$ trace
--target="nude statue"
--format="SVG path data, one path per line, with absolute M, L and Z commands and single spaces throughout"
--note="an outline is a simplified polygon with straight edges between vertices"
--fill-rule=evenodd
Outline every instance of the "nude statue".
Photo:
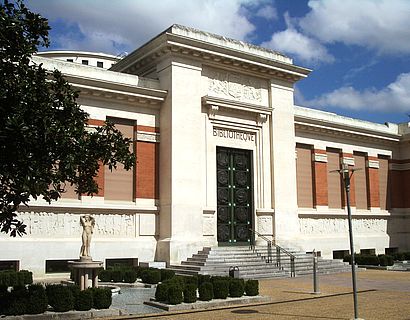
M 95 220 L 92 216 L 88 215 L 85 215 L 80 217 L 80 222 L 83 228 L 82 239 L 82 244 L 80 252 L 80 257 L 90 257 L 90 245 L 94 227 L 95 225 Z

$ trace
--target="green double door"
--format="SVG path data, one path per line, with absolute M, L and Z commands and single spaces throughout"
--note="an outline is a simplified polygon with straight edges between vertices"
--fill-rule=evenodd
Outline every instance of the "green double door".
M 251 237 L 251 233 L 249 229 L 252 228 L 253 196 L 252 187 L 252 151 L 237 149 L 217 147 L 217 223 L 217 237 L 219 245 L 242 245 L 249 244 Z

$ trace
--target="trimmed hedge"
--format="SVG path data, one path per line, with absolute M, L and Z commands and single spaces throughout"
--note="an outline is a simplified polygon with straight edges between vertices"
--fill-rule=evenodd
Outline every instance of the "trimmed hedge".
M 175 276 L 175 272 L 172 270 L 164 269 L 160 269 L 161 278 L 161 282 L 165 281 L 166 280 L 171 279 Z
M 1 271 L 0 274 L 0 285 L 7 286 L 7 287 L 18 286 L 22 286 L 33 283 L 32 272 L 30 272 L 26 270 L 23 270 L 19 271 Z
M 360 265 L 379 266 L 385 266 L 392 265 L 394 264 L 393 257 L 388 255 L 378 255 L 380 256 L 373 255 L 355 254 L 355 264 Z M 345 262 L 349 262 L 350 265 L 351 261 L 351 255 L 346 255 L 343 260 Z
M 198 288 L 202 283 L 207 282 L 211 282 L 211 276 L 209 275 L 204 275 L 198 274 L 197 279 L 198 277 Z
M 103 282 L 119 282 L 134 283 L 137 279 L 137 271 L 133 269 L 129 268 L 112 268 L 114 269 L 101 270 L 99 273 L 99 279 Z
M 399 253 L 395 253 L 392 255 L 394 260 L 397 261 L 405 261 L 410 260 L 410 252 L 397 252 Z
M 157 285 L 155 293 L 155 297 L 156 301 L 162 302 L 166 302 L 168 299 L 168 295 L 169 283 L 162 283 Z
M 231 279 L 231 281 L 229 283 L 229 295 L 232 297 L 242 297 L 244 293 L 244 286 L 245 288 L 244 280 L 242 279 Z
M 77 296 L 76 298 L 75 305 L 75 310 L 80 311 L 86 311 L 90 310 L 93 306 L 93 294 L 92 290 L 88 289 L 85 290 L 81 291 L 80 291 Z
M 193 303 L 197 301 L 197 285 L 193 283 L 186 283 L 183 293 L 185 303 Z
M 28 293 L 27 308 L 26 312 L 29 314 L 39 314 L 43 313 L 47 310 L 48 304 L 48 302 L 45 288 L 42 285 L 38 284 L 33 284 L 35 285 L 30 285 L 28 288 Z
M 245 282 L 245 292 L 247 296 L 255 296 L 259 295 L 259 284 L 258 280 L 249 280 Z
M 168 288 L 168 300 L 169 304 L 173 304 L 174 305 L 182 303 L 183 299 L 183 290 L 179 284 L 175 283 L 171 283 Z
M 149 268 L 150 269 L 146 269 L 141 272 L 141 279 L 143 283 L 152 284 L 156 284 L 161 281 L 161 273 L 159 269 Z
M 52 307 L 55 312 L 65 312 L 74 309 L 74 302 L 75 304 L 74 297 L 72 291 L 69 287 L 61 285 L 48 285 L 46 288 L 47 297 L 49 305 Z
M 230 281 L 225 279 L 217 279 L 213 281 L 213 294 L 214 298 L 219 299 L 225 299 L 229 296 Z
M 194 285 L 197 290 L 198 286 L 198 276 L 184 276 L 185 288 L 188 285 Z
M 203 282 L 199 287 L 199 300 L 204 301 L 209 301 L 213 299 L 213 284 L 210 282 Z
M 112 297 L 111 290 L 107 288 L 89 288 L 88 290 L 92 291 L 93 308 L 98 309 L 107 309 L 111 306 L 112 302 Z

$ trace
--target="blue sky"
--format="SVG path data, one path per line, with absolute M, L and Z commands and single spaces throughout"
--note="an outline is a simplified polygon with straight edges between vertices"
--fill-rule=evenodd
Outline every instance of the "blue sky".
M 409 121 L 410 107 L 410 0 L 250 0 L 117 0 L 113 1 L 93 0 L 28 0 L 28 6 L 48 19 L 52 29 L 50 35 L 52 43 L 50 49 L 95 51 L 116 54 L 130 52 L 163 31 L 172 24 L 176 23 L 259 45 L 284 53 L 293 59 L 296 64 L 313 70 L 309 77 L 297 83 L 295 93 L 295 104 L 332 112 L 351 117 L 380 123 Z

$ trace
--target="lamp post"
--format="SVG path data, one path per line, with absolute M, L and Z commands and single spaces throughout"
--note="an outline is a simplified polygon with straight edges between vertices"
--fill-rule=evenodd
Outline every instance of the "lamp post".
M 358 319 L 358 303 L 357 294 L 355 265 L 354 250 L 353 232 L 352 225 L 352 221 L 350 203 L 350 180 L 355 170 L 356 171 L 361 169 L 349 169 L 348 165 L 344 163 L 341 169 L 337 170 L 333 170 L 330 172 L 338 172 L 342 177 L 346 193 L 346 201 L 348 217 L 349 232 L 350 248 L 351 259 L 352 277 L 353 294 L 354 302 L 354 320 Z

